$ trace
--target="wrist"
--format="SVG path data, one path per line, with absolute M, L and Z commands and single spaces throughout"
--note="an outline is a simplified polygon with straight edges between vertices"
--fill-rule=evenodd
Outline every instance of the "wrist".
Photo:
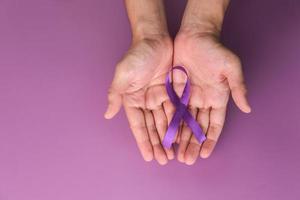
M 132 34 L 133 40 L 141 40 L 149 38 L 160 37 L 167 37 L 169 36 L 165 14 L 163 0 L 125 0 L 128 15 L 131 27 Z
M 182 25 L 176 36 L 176 38 L 180 36 L 193 37 L 195 36 L 200 37 L 212 37 L 216 39 L 217 40 L 219 40 L 220 36 L 221 29 L 216 26 L 218 25 L 206 23 L 201 23 L 197 22 L 199 23 L 190 23 Z
M 223 20 L 227 7 L 229 3 L 229 0 L 189 0 L 186 7 L 179 32 L 187 34 L 194 34 L 208 36 L 206 35 L 212 36 L 216 38 L 219 38 L 221 31 Z
M 131 47 L 135 47 L 136 45 L 140 45 L 142 44 L 147 46 L 151 48 L 152 49 L 164 49 L 165 52 L 172 52 L 173 54 L 173 42 L 172 38 L 168 35 L 160 34 L 154 34 L 152 35 L 145 35 L 142 37 L 134 37 L 132 38 Z
M 169 32 L 168 32 L 167 28 L 158 24 L 156 23 L 158 22 L 152 22 L 148 21 L 146 22 L 142 20 L 136 24 L 132 29 L 132 38 L 133 42 L 147 39 L 152 40 L 166 40 L 170 38 Z

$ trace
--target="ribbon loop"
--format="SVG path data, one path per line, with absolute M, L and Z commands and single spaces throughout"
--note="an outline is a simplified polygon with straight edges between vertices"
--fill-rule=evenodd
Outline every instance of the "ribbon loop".
M 165 84 L 168 95 L 171 101 L 175 107 L 176 109 L 175 113 L 171 121 L 164 138 L 162 143 L 164 147 L 169 148 L 170 148 L 173 142 L 178 128 L 182 119 L 183 119 L 191 129 L 192 131 L 199 143 L 202 143 L 206 138 L 200 126 L 197 121 L 196 121 L 188 110 L 187 105 L 189 100 L 190 88 L 190 82 L 187 71 L 186 71 L 184 67 L 180 66 L 176 66 L 171 69 L 167 75 Z M 173 70 L 179 70 L 183 72 L 184 72 L 187 77 L 187 80 L 181 97 L 179 98 L 174 90 L 170 80 L 170 74 L 171 74 Z

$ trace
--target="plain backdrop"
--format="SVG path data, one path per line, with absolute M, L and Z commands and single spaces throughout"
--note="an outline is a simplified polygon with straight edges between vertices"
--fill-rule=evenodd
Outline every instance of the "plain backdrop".
M 222 37 L 222 42 L 241 57 L 253 112 L 249 115 L 243 114 L 230 102 L 225 128 L 216 149 L 211 158 L 199 161 L 192 167 L 173 161 L 163 167 L 154 162 L 146 163 L 142 160 L 130 131 L 123 110 L 115 119 L 108 121 L 102 117 L 107 103 L 106 94 L 114 72 L 115 65 L 129 46 L 131 36 L 123 1 L 98 0 L 0 0 L 0 200 L 130 200 L 151 200 L 155 199 L 190 200 L 194 199 L 217 200 L 280 200 L 284 199 L 295 200 L 300 199 L 300 144 L 300 108 L 299 104 L 300 68 L 300 0 L 233 0 L 226 15 Z M 186 1 L 176 0 L 166 0 L 166 6 L 171 36 L 176 34 Z

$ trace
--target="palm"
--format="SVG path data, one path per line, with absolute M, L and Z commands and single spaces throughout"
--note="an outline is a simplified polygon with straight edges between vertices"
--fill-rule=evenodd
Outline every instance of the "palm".
M 204 36 L 194 35 L 187 37 L 182 37 L 180 34 L 176 39 L 174 53 L 174 63 L 180 65 L 184 65 L 188 71 L 192 85 L 191 90 L 191 95 L 189 104 L 191 111 L 202 127 L 207 134 L 207 139 L 203 144 L 199 144 L 185 124 L 181 131 L 178 159 L 190 165 L 195 162 L 199 154 L 204 158 L 208 157 L 211 153 L 221 132 L 224 123 L 227 105 L 229 97 L 230 91 L 232 91 L 234 99 L 239 107 L 247 113 L 249 107 L 245 98 L 245 89 L 242 76 L 240 63 L 238 57 L 229 50 L 223 46 L 212 36 Z M 184 80 L 179 74 L 174 74 L 174 81 L 177 86 L 178 91 L 183 84 Z
M 171 60 L 170 56 L 163 56 L 169 53 L 164 51 L 161 45 L 155 41 L 144 41 L 133 45 L 121 61 L 119 62 L 116 73 L 116 77 L 120 75 L 119 91 L 123 94 L 123 103 L 131 107 L 137 107 L 145 109 L 147 108 L 147 104 L 153 96 L 147 96 L 150 88 L 157 87 L 163 85 L 164 77 L 168 70 Z
M 205 108 L 216 107 L 223 107 L 226 105 L 228 98 L 230 89 L 226 79 L 226 69 L 233 65 L 237 65 L 238 60 L 235 55 L 218 43 L 213 40 L 205 38 L 194 38 L 191 42 L 184 45 L 177 43 L 175 53 L 175 63 L 179 62 L 185 65 L 190 74 L 190 78 L 192 83 L 193 88 L 191 96 L 191 105 L 195 107 Z M 193 99 L 196 97 L 198 99 Z
M 172 44 L 168 41 L 144 40 L 133 44 L 131 48 L 117 66 L 115 76 L 110 90 L 109 99 L 110 103 L 106 117 L 110 118 L 118 112 L 122 103 L 125 109 L 129 123 L 143 157 L 148 161 L 155 157 L 160 164 L 164 164 L 167 162 L 167 158 L 171 159 L 175 156 L 173 150 L 162 149 L 161 140 L 166 130 L 168 121 L 168 117 L 163 106 L 167 99 L 167 95 L 164 86 L 164 80 L 172 61 Z

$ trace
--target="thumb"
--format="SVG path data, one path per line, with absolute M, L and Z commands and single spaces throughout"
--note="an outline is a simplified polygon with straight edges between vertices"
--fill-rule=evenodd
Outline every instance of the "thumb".
M 235 68 L 237 69 L 231 71 L 227 76 L 228 81 L 231 92 L 232 97 L 234 101 L 237 106 L 242 112 L 249 113 L 251 112 L 251 108 L 248 101 L 246 96 L 247 92 L 246 85 L 245 85 L 242 71 L 241 66 L 239 66 Z
M 108 94 L 108 104 L 107 109 L 104 115 L 104 116 L 106 119 L 110 119 L 114 117 L 119 111 L 121 107 L 122 103 L 122 96 L 114 90 L 111 89 Z
M 108 104 L 107 109 L 104 115 L 104 116 L 106 119 L 110 119 L 114 117 L 120 110 L 122 105 L 122 95 L 128 88 L 129 83 L 128 72 L 123 70 L 125 69 L 121 63 L 119 63 L 118 65 L 117 63 L 115 74 L 111 85 L 108 94 Z
M 121 91 L 123 85 L 123 88 L 126 84 L 120 78 L 118 71 L 115 74 L 114 78 L 110 87 L 108 94 L 108 104 L 106 112 L 105 112 L 104 116 L 106 119 L 110 119 L 114 117 L 119 111 L 122 105 L 122 98 Z

